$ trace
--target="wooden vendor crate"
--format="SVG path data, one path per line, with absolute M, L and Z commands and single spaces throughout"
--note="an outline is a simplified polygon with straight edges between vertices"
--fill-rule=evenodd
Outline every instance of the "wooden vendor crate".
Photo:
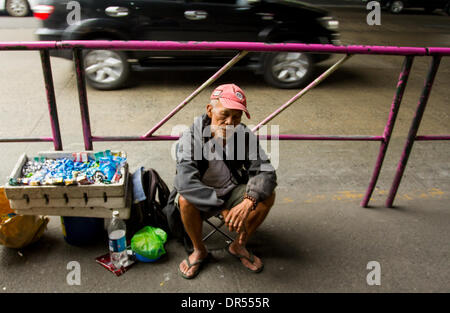
M 17 214 L 28 215 L 44 215 L 90 217 L 111 218 L 113 210 L 119 210 L 121 219 L 128 219 L 130 215 L 132 192 L 129 178 L 128 167 L 127 163 L 121 170 L 122 177 L 118 183 L 110 184 L 100 184 L 61 186 L 53 185 L 29 186 L 11 186 L 8 181 L 5 186 L 5 193 L 10 202 L 11 208 L 15 210 Z M 67 157 L 71 157 L 74 152 L 58 151 L 53 151 L 49 152 L 39 152 L 37 157 L 43 157 L 51 159 L 55 159 Z M 30 158 L 24 153 L 19 159 L 10 177 L 15 178 L 21 177 L 23 167 Z M 96 152 L 90 151 L 85 151 L 89 156 L 93 158 Z M 122 158 L 127 156 L 124 152 L 118 152 Z

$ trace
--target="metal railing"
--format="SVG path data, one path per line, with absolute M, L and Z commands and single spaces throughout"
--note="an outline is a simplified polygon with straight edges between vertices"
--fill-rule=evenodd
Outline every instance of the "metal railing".
M 58 41 L 56 42 L 0 42 L 0 50 L 36 50 L 40 51 L 53 137 L 31 138 L 0 138 L 0 142 L 35 142 L 52 141 L 56 150 L 62 150 L 62 145 L 49 54 L 50 49 L 68 49 L 73 51 L 76 72 L 84 142 L 86 150 L 93 150 L 93 142 L 118 141 L 153 141 L 178 140 L 179 136 L 161 135 L 154 135 L 155 132 L 184 107 L 202 91 L 214 82 L 249 52 L 300 52 L 344 54 L 342 58 L 293 97 L 259 123 L 252 131 L 256 132 L 300 98 L 328 77 L 353 55 L 390 55 L 405 56 L 399 77 L 387 122 L 382 136 L 372 136 L 350 135 L 352 136 L 287 134 L 277 135 L 275 139 L 268 135 L 259 135 L 260 139 L 295 140 L 356 141 L 377 141 L 381 143 L 375 166 L 365 195 L 361 203 L 361 207 L 367 207 L 377 182 L 388 147 L 399 109 L 408 80 L 414 58 L 418 56 L 431 56 L 432 60 L 419 103 L 409 131 L 402 156 L 399 162 L 396 174 L 385 205 L 391 208 L 415 140 L 450 140 L 450 135 L 436 135 L 416 136 L 442 56 L 450 56 L 450 48 L 432 47 L 423 48 L 419 47 L 361 46 L 336 46 L 332 45 L 288 43 L 276 44 L 240 42 L 200 42 L 140 41 Z M 140 136 L 94 136 L 91 131 L 82 49 L 139 50 L 195 51 L 206 50 L 228 50 L 239 51 L 236 56 L 221 68 L 147 132 Z

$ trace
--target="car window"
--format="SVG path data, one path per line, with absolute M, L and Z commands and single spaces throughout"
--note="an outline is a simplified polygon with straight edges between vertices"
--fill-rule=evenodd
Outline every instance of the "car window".
M 178 3 L 183 3 L 187 1 L 179 0 L 145 0 L 143 1 L 152 2 L 163 2 Z
M 185 2 L 194 3 L 200 3 L 221 4 L 235 4 L 236 2 L 236 0 L 188 0 Z
M 186 0 L 187 3 L 192 3 L 211 4 L 217 4 L 232 5 L 245 6 L 252 1 L 244 0 Z

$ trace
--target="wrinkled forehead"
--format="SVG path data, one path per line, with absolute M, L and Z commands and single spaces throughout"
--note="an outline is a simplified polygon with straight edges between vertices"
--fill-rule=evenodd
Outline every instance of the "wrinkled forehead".
M 219 114 L 223 114 L 237 116 L 241 116 L 243 112 L 242 110 L 235 109 L 231 109 L 224 107 L 222 103 L 221 104 L 220 99 L 215 99 L 217 100 L 211 100 L 211 105 L 213 105 L 213 115 L 214 113 Z

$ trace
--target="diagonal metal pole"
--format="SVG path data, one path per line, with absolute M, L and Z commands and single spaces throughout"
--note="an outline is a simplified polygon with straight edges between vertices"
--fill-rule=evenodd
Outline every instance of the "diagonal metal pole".
M 388 197 L 386 201 L 386 206 L 391 208 L 395 197 L 405 169 L 421 122 L 431 91 L 436 74 L 438 70 L 441 59 L 441 56 L 433 56 L 432 62 L 429 69 L 418 105 L 410 127 L 406 142 L 403 150 L 401 158 L 398 164 L 396 174 L 390 190 Z
M 361 207 L 367 207 L 377 182 L 390 140 L 391 136 L 395 123 L 403 96 L 408 80 L 414 57 L 412 56 L 406 56 L 403 63 L 400 75 L 398 80 L 396 92 L 392 103 L 390 112 L 388 120 L 384 130 L 383 139 L 381 143 L 378 156 L 371 180 L 365 195 L 361 203 Z
M 260 128 L 269 122 L 283 111 L 313 88 L 323 81 L 338 69 L 343 63 L 349 59 L 352 55 L 348 54 L 342 58 L 327 70 L 318 77 L 306 87 L 303 89 L 296 95 L 287 102 L 280 107 L 267 117 L 265 119 L 252 129 L 252 132 L 256 132 Z
M 206 223 L 210 225 L 210 226 L 214 228 L 214 230 L 213 230 L 203 238 L 203 241 L 205 241 L 210 237 L 217 231 L 221 233 L 221 234 L 229 239 L 229 240 L 234 241 L 234 238 L 231 237 L 220 229 L 220 227 L 224 224 L 223 221 L 219 224 L 221 225 L 216 226 L 211 222 L 209 220 L 205 220 Z
M 168 121 L 172 117 L 193 99 L 202 91 L 214 82 L 240 60 L 246 55 L 248 54 L 248 51 L 241 51 L 220 69 L 184 100 L 176 107 L 165 117 L 143 136 L 144 138 L 148 138 Z

